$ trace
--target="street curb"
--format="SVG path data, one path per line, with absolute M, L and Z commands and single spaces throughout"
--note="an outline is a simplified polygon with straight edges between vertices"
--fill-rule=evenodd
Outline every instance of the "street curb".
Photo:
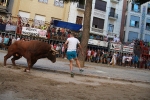
M 117 81 L 121 81 L 125 82 L 136 83 L 149 84 L 150 84 L 150 82 L 146 82 L 134 80 L 123 79 L 115 78 L 105 77 L 93 75 L 89 75 L 85 74 L 73 73 L 76 75 L 74 76 L 79 76 L 84 77 L 84 76 L 93 78 L 104 79 Z M 45 71 L 50 72 L 52 72 L 64 74 L 69 74 L 70 76 L 70 73 L 69 72 L 54 70 L 46 69 L 36 68 L 32 68 L 32 69 Z

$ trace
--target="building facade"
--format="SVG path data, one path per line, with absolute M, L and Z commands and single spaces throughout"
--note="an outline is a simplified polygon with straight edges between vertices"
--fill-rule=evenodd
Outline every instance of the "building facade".
M 135 4 L 134 2 L 129 2 L 126 0 L 127 2 L 127 7 L 125 18 L 124 20 L 126 20 L 126 23 L 124 25 L 124 33 L 120 34 L 123 35 L 124 35 L 124 41 L 126 42 L 131 41 L 136 39 L 140 39 L 145 41 L 150 42 L 150 2 L 148 2 L 142 5 Z
M 64 20 L 62 21 L 67 21 L 70 4 L 68 3 L 69 4 L 65 4 L 64 5 L 63 0 L 11 0 L 15 2 L 13 2 L 12 12 L 11 10 L 12 16 L 12 20 L 17 20 L 17 17 L 18 15 L 22 17 L 22 20 L 24 20 L 24 22 L 28 22 L 28 20 L 31 24 L 31 22 L 35 22 L 35 24 L 40 23 L 38 24 L 48 23 L 53 19 Z
M 114 37 L 112 36 L 117 35 L 119 38 L 120 34 L 121 20 L 122 16 L 123 0 L 93 0 L 92 7 L 91 18 L 90 31 L 90 35 L 92 35 L 97 36 L 95 35 L 106 36 L 108 34 L 109 37 Z M 70 8 L 68 22 L 76 23 L 79 24 L 83 24 L 84 16 L 84 12 L 85 8 L 84 5 L 81 5 L 77 3 L 71 3 Z M 86 17 L 88 17 L 87 15 Z

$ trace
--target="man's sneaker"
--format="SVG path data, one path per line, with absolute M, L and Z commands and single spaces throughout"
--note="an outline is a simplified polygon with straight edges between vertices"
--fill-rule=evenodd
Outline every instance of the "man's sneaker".
M 72 71 L 71 73 L 71 77 L 74 77 L 74 73 Z
M 85 71 L 83 69 L 79 69 L 80 73 L 81 72 Z

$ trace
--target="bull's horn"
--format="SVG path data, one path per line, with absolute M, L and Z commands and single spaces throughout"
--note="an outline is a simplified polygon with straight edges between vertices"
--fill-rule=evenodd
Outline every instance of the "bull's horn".
M 56 50 L 52 49 L 50 49 L 54 52 L 58 52 Z

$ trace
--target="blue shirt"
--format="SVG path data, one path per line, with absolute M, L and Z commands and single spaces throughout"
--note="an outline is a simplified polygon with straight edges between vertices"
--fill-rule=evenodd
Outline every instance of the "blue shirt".
M 9 38 L 4 38 L 4 42 L 2 43 L 7 44 L 8 44 L 9 40 Z
M 139 60 L 138 56 L 133 56 L 133 61 L 139 62 L 137 61 Z

